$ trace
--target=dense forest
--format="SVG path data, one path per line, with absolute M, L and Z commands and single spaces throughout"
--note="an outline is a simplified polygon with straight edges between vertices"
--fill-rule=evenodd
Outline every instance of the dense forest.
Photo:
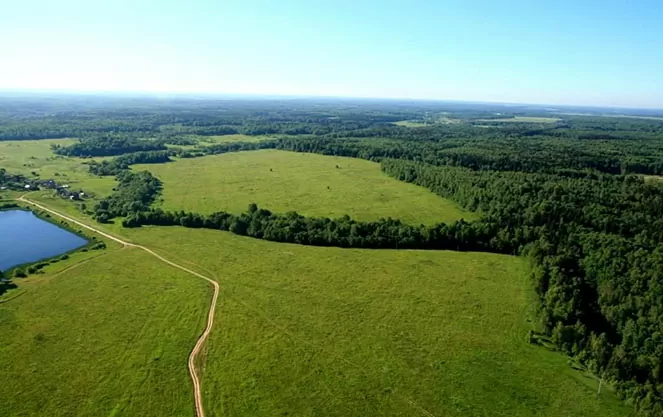
M 645 415 L 663 416 L 663 181 L 645 177 L 663 175 L 663 119 L 655 119 L 661 115 L 645 111 L 627 117 L 624 110 L 590 109 L 544 109 L 532 107 L 470 104 L 332 101 L 234 101 L 212 100 L 168 101 L 150 104 L 142 99 L 79 103 L 72 99 L 68 102 L 46 101 L 36 108 L 25 103 L 0 111 L 0 140 L 63 137 L 77 137 L 78 143 L 53 149 L 60 154 L 79 157 L 110 156 L 114 159 L 90 163 L 90 171 L 97 175 L 116 175 L 118 183 L 113 194 L 103 199 L 93 208 L 97 221 L 120 220 L 125 227 L 152 225 L 218 229 L 262 239 L 311 245 L 369 248 L 473 250 L 527 256 L 532 262 L 532 281 L 538 295 L 541 328 L 558 346 L 614 386 Z M 162 163 L 174 159 L 266 148 L 361 158 L 379 162 L 384 173 L 399 180 L 419 185 L 482 215 L 479 221 L 427 226 L 406 225 L 395 218 L 363 223 L 349 218 L 309 218 L 296 213 L 274 213 L 252 204 L 245 213 L 216 212 L 210 215 L 165 211 L 152 207 L 162 189 L 159 179 L 146 172 L 134 172 L 128 168 L 135 163 Z M 239 133 L 271 136 L 259 142 L 198 143 L 196 137 Z M 549 123 L 503 121 L 515 116 L 550 117 Z M 411 126 L 393 124 L 405 120 L 417 122 Z
M 108 134 L 96 136 L 86 136 L 80 139 L 79 142 L 69 146 L 53 145 L 52 149 L 54 153 L 61 155 L 83 157 L 95 157 L 112 156 L 135 152 L 159 151 L 163 151 L 167 149 L 165 145 L 161 141 L 140 139 L 128 134 Z

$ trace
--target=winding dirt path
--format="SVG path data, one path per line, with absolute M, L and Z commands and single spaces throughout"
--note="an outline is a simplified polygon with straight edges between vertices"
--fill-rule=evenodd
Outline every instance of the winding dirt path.
M 196 412 L 196 417 L 204 417 L 204 410 L 202 401 L 201 384 L 197 372 L 195 364 L 197 358 L 202 348 L 212 329 L 217 301 L 220 289 L 219 284 L 215 281 L 205 276 L 185 267 L 170 261 L 152 250 L 146 247 L 128 242 L 111 235 L 51 209 L 27 199 L 21 195 L 17 200 L 34 206 L 49 213 L 57 216 L 120 244 L 126 247 L 134 247 L 143 250 L 163 262 L 171 266 L 207 281 L 212 285 L 214 291 L 207 318 L 207 324 L 205 329 L 197 341 L 188 358 L 188 370 L 193 383 Z

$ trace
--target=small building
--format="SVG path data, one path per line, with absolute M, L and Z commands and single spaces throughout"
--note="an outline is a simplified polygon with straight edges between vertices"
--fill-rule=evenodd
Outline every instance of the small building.
M 31 185 L 29 184 L 27 184 L 23 187 L 26 189 L 30 189 L 31 187 Z

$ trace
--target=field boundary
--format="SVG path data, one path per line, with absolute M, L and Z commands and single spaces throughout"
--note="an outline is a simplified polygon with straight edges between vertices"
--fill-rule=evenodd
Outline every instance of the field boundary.
M 188 360 L 188 370 L 193 384 L 194 392 L 194 397 L 197 417 L 204 417 L 205 414 L 203 405 L 200 380 L 195 365 L 196 360 L 203 346 L 211 331 L 213 325 L 216 306 L 220 289 L 219 283 L 201 274 L 169 260 L 150 249 L 144 246 L 131 243 L 95 228 L 44 206 L 27 199 L 24 195 L 16 199 L 17 200 L 36 207 L 87 229 L 120 244 L 124 247 L 132 247 L 140 249 L 155 257 L 164 263 L 207 281 L 213 286 L 213 294 L 207 316 L 207 324 L 190 353 Z

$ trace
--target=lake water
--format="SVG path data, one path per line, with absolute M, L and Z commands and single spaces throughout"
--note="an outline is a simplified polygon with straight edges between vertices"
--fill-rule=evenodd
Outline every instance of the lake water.
M 0 211 L 0 270 L 4 271 L 14 266 L 56 256 L 78 248 L 85 245 L 87 241 L 77 235 L 39 218 L 30 211 L 16 210 Z

